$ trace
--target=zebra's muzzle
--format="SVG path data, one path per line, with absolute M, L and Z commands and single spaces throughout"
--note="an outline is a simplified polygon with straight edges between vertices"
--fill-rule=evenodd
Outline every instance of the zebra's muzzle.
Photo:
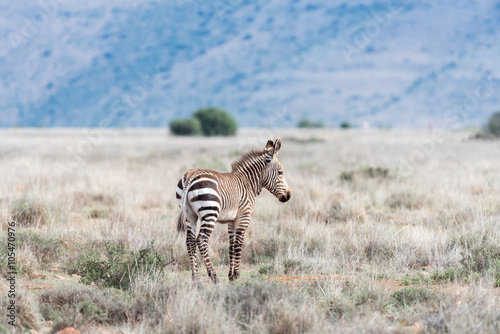
M 279 199 L 280 201 L 284 203 L 288 201 L 288 199 L 289 201 L 291 197 L 291 193 L 289 190 L 286 194 L 286 195 L 281 196 Z

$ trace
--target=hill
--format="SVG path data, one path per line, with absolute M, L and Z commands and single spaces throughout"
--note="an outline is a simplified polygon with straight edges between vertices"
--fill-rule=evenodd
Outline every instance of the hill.
M 187 116 L 200 106 L 215 105 L 229 110 L 242 126 L 294 126 L 299 118 L 306 116 L 335 126 L 344 119 L 358 125 L 365 121 L 375 126 L 422 127 L 431 124 L 448 128 L 482 124 L 499 105 L 500 75 L 497 44 L 500 37 L 500 2 L 450 1 L 395 2 L 274 0 L 270 1 L 222 0 L 211 3 L 187 1 L 160 2 L 150 1 L 92 1 L 87 4 L 69 4 L 62 0 L 48 0 L 36 4 L 25 1 L 0 4 L 4 18 L 0 24 L 0 125 L 4 127 L 17 126 L 88 126 L 147 127 L 165 126 L 172 118 Z

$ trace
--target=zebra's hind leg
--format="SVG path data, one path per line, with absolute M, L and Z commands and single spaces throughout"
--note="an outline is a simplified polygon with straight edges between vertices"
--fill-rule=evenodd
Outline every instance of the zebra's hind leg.
M 199 234 L 196 240 L 198 247 L 203 258 L 207 269 L 208 275 L 215 284 L 219 283 L 216 273 L 214 269 L 208 253 L 208 242 L 213 231 L 215 226 L 215 221 L 209 220 L 202 220 Z
M 190 217 L 190 218 L 186 220 L 187 229 L 187 233 L 186 240 L 187 249 L 190 259 L 192 271 L 192 277 L 194 281 L 199 280 L 199 276 L 197 262 L 196 249 L 197 245 L 196 234 L 196 226 L 197 216 L 195 215 Z

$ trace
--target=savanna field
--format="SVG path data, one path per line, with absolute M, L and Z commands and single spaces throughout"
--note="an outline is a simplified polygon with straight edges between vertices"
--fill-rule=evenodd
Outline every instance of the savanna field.
M 0 131 L 1 215 L 1 274 L 7 278 L 7 223 L 16 221 L 16 258 L 17 330 L 7 324 L 8 280 L 2 278 L 0 333 L 53 333 L 70 326 L 84 333 L 345 333 L 500 333 L 500 141 L 469 140 L 469 132 L 445 132 L 445 142 L 432 145 L 411 169 L 400 161 L 416 155 L 422 143 L 433 138 L 429 131 L 364 130 L 241 130 L 236 138 L 186 138 L 169 136 L 165 130 L 115 130 L 88 140 L 83 130 L 29 130 L 17 129 Z M 284 205 L 265 190 L 259 197 L 244 244 L 240 280 L 230 284 L 227 278 L 229 260 L 227 226 L 218 224 L 210 241 L 210 254 L 221 283 L 213 286 L 202 264 L 200 268 L 201 284 L 193 284 L 184 235 L 179 235 L 176 229 L 178 210 L 174 188 L 185 171 L 195 167 L 229 172 L 231 163 L 249 148 L 263 149 L 268 139 L 280 136 L 283 144 L 279 156 L 293 197 Z

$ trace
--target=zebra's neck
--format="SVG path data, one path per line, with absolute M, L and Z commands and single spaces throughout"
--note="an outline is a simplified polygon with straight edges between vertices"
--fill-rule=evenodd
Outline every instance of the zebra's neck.
M 247 181 L 247 184 L 250 188 L 252 192 L 255 196 L 259 195 L 262 190 L 263 186 L 263 173 L 266 166 L 265 158 L 265 154 L 262 152 L 251 152 L 243 157 L 235 163 L 234 162 L 232 170 L 233 174 L 240 176 L 243 180 Z

